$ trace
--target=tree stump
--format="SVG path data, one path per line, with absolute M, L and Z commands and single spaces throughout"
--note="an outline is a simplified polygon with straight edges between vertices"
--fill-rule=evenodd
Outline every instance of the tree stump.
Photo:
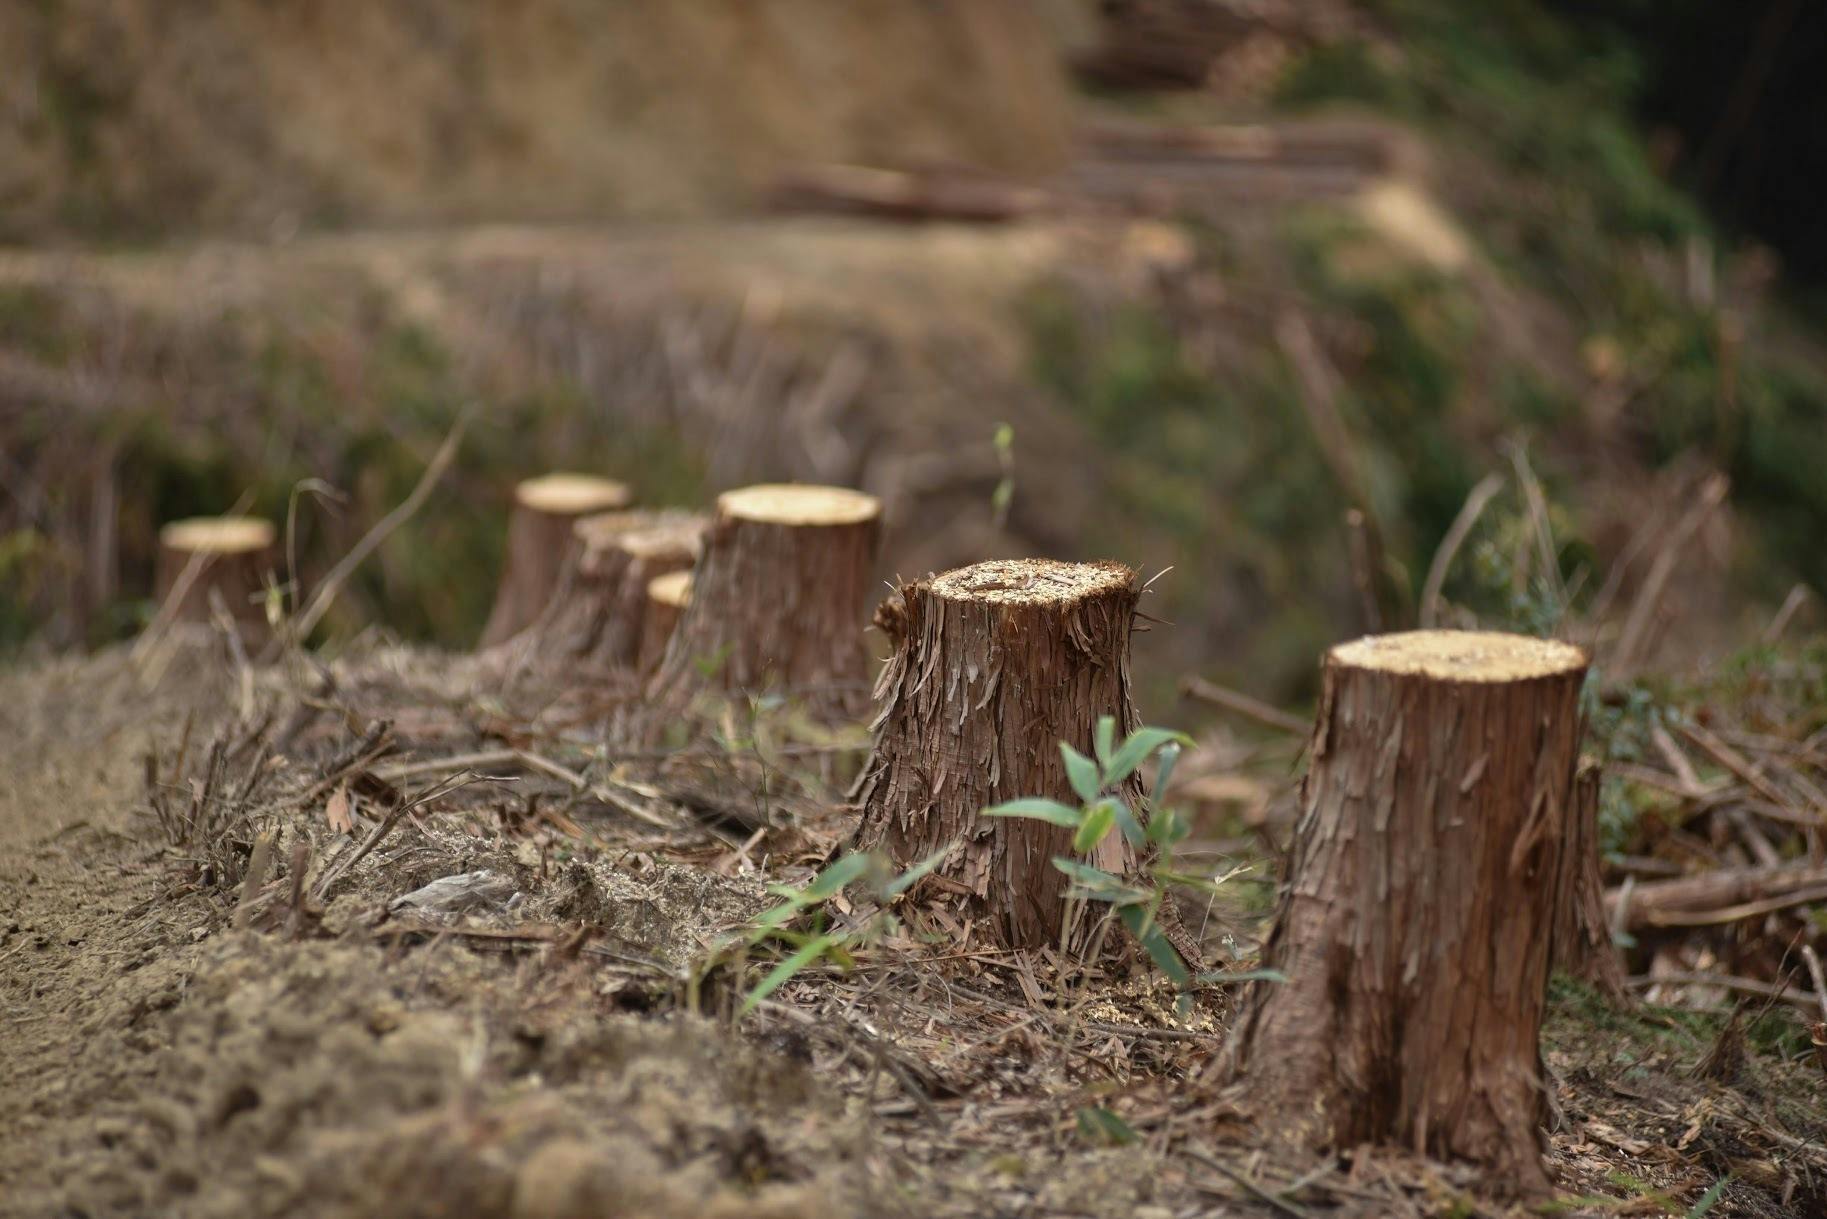
M 523 481 L 516 488 L 510 517 L 503 570 L 492 612 L 478 644 L 486 648 L 502 643 L 534 623 L 546 607 L 558 583 L 572 540 L 572 526 L 581 517 L 627 506 L 632 496 L 625 484 L 588 475 L 557 473 Z
M 1578 698 L 1589 657 L 1569 644 L 1494 633 L 1421 630 L 1342 644 L 1328 653 L 1289 876 L 1262 962 L 1287 981 L 1258 984 L 1236 1034 L 1231 1062 L 1265 1104 L 1265 1120 L 1277 1133 L 1312 1147 L 1344 1148 L 1380 1140 L 1482 1165 L 1495 1184 L 1528 1194 L 1547 1190 L 1540 1131 L 1547 1111 L 1539 1044 L 1563 844 L 1569 839 L 1582 722 Z
M 1046 797 L 1077 805 L 1059 750 L 1062 740 L 1091 755 L 1096 722 L 1105 714 L 1116 718 L 1119 739 L 1138 726 L 1130 689 L 1129 644 L 1138 597 L 1133 570 L 1120 564 L 1011 560 L 984 562 L 904 586 L 876 614 L 895 646 L 878 684 L 874 751 L 852 794 L 861 808 L 860 849 L 882 849 L 903 868 L 954 842 L 963 842 L 935 872 L 945 902 L 971 921 L 988 942 L 1029 949 L 1061 943 L 1069 880 L 1050 862 L 1054 855 L 1071 855 L 1071 831 L 1039 820 L 979 816 L 984 807 L 1022 797 Z M 1122 835 L 1111 834 L 1088 862 L 1121 875 L 1134 864 Z M 1131 778 L 1132 808 L 1141 794 L 1140 780 Z
M 247 643 L 263 642 L 271 632 L 262 595 L 275 561 L 276 530 L 270 521 L 244 516 L 190 518 L 171 522 L 161 527 L 154 585 L 162 621 L 207 624 L 213 621 L 211 599 L 218 599 Z
M 880 527 L 879 501 L 852 489 L 807 485 L 760 485 L 724 493 L 717 500 L 715 518 L 707 532 L 688 602 L 654 676 L 653 701 L 660 705 L 704 682 L 728 690 L 757 690 L 773 684 L 798 691 L 822 707 L 845 713 L 859 711 L 867 702 L 869 658 L 863 635 Z
M 646 585 L 637 667 L 642 674 L 650 674 L 657 668 L 664 655 L 678 621 L 691 596 L 693 574 L 689 569 L 658 575 Z
M 707 521 L 701 514 L 678 510 L 638 510 L 597 514 L 579 519 L 572 527 L 572 553 L 549 604 L 528 634 L 534 660 L 545 665 L 580 666 L 607 669 L 634 669 L 641 651 L 643 626 L 648 614 L 648 583 L 659 575 L 689 569 L 695 561 Z
M 1605 905 L 1597 820 L 1602 773 L 1598 762 L 1588 759 L 1581 762 L 1575 777 L 1567 834 L 1552 908 L 1554 917 L 1550 959 L 1551 969 L 1590 984 L 1616 1002 L 1627 999 L 1619 957 L 1613 945 Z

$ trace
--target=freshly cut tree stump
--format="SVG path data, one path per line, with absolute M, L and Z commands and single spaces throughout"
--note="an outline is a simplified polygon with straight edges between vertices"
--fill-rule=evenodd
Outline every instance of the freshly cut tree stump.
M 211 595 L 219 599 L 246 642 L 262 641 L 270 634 L 262 593 L 275 561 L 276 530 L 269 521 L 247 516 L 193 517 L 168 523 L 160 529 L 155 591 L 161 617 L 168 622 L 208 623 L 212 622 Z
M 581 474 L 555 473 L 521 482 L 517 485 L 510 517 L 504 566 L 494 606 L 479 643 L 483 648 L 499 644 L 533 624 L 546 607 L 558 583 L 572 540 L 571 527 L 581 517 L 627 506 L 632 497 L 628 488 L 620 482 Z
M 1612 943 L 1605 905 L 1597 820 L 1602 772 L 1598 762 L 1588 759 L 1581 762 L 1576 775 L 1566 837 L 1552 910 L 1554 918 L 1550 958 L 1551 969 L 1591 984 L 1616 1002 L 1627 998 L 1619 956 Z
M 1491 632 L 1421 631 L 1360 639 L 1334 648 L 1327 656 L 1288 879 L 1262 963 L 1287 979 L 1258 985 L 1238 1030 L 1231 1061 L 1264 1105 L 1264 1121 L 1278 1133 L 1308 1146 L 1340 1149 L 1378 1140 L 1481 1165 L 1495 1184 L 1526 1194 L 1547 1190 L 1540 1131 L 1547 1111 L 1539 1044 L 1563 847 L 1570 838 L 1582 722 L 1578 698 L 1589 660 L 1584 650 L 1562 643 Z
M 681 570 L 657 576 L 646 584 L 637 669 L 648 675 L 657 668 L 664 655 L 678 621 L 690 599 L 694 577 L 690 570 Z
M 654 677 L 653 701 L 660 705 L 706 681 L 728 690 L 757 690 L 775 684 L 802 692 L 811 702 L 838 712 L 860 711 L 867 703 L 869 657 L 863 636 L 880 528 L 880 504 L 874 497 L 849 489 L 807 485 L 758 485 L 721 494 L 694 576 L 691 596 Z
M 572 553 L 552 599 L 529 634 L 534 657 L 547 664 L 622 669 L 634 668 L 641 652 L 643 627 L 648 611 L 648 583 L 657 576 L 688 569 L 694 564 L 708 521 L 703 515 L 682 510 L 636 510 L 597 514 L 579 519 L 572 527 Z
M 984 807 L 1025 796 L 1078 804 L 1061 761 L 1060 741 L 1091 755 L 1097 719 L 1115 716 L 1119 740 L 1138 725 L 1131 699 L 1129 646 L 1138 597 L 1133 570 L 1120 564 L 1005 559 L 981 563 L 903 586 L 876 614 L 896 646 L 878 684 L 874 752 L 853 793 L 861 808 L 860 849 L 882 849 L 900 866 L 910 865 L 953 842 L 963 842 L 935 872 L 944 898 L 991 943 L 1028 949 L 1061 943 L 1069 882 L 1050 859 L 1071 853 L 1071 831 L 1036 819 L 980 817 Z M 1121 875 L 1134 864 L 1123 836 L 1112 833 L 1088 862 Z M 1140 780 L 1131 779 L 1132 808 L 1141 794 Z

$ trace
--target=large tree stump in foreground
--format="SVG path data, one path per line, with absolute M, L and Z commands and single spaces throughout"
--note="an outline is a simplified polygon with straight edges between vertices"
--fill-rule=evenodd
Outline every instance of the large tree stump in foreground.
M 820 705 L 839 711 L 860 710 L 867 700 L 869 658 L 863 638 L 880 525 L 880 505 L 874 497 L 849 489 L 804 485 L 760 485 L 721 494 L 694 574 L 691 596 L 653 680 L 654 702 L 662 704 L 704 682 L 728 690 L 757 690 L 774 684 L 801 692 Z
M 1605 906 L 1598 831 L 1598 811 L 1602 772 L 1598 763 L 1589 759 L 1581 762 L 1575 778 L 1567 832 L 1554 899 L 1550 960 L 1551 969 L 1590 984 L 1616 1002 L 1627 998 L 1618 953 L 1613 946 Z
M 984 807 L 1020 797 L 1046 797 L 1076 805 L 1059 749 L 1061 740 L 1090 755 L 1097 719 L 1114 715 L 1119 739 L 1137 726 L 1130 690 L 1129 644 L 1138 597 L 1132 570 L 1119 564 L 1012 560 L 984 562 L 902 587 L 877 613 L 896 648 L 878 683 L 874 752 L 854 791 L 862 812 L 859 847 L 882 850 L 904 867 L 955 841 L 963 843 L 935 873 L 944 897 L 992 943 L 1029 948 L 1060 943 L 1069 881 L 1050 861 L 1054 855 L 1071 855 L 1071 831 L 1036 819 L 980 817 Z M 1090 863 L 1122 875 L 1133 863 L 1122 835 L 1111 834 Z M 1139 780 L 1131 779 L 1132 808 L 1141 793 Z
M 642 674 L 651 674 L 659 666 L 685 607 L 689 603 L 694 576 L 690 570 L 680 570 L 658 576 L 647 582 L 643 607 L 637 668 Z
M 655 577 L 691 568 L 696 559 L 707 522 L 703 515 L 682 510 L 636 510 L 597 514 L 579 519 L 572 528 L 572 555 L 548 606 L 530 632 L 529 650 L 543 664 L 618 669 L 634 668 L 642 648 L 643 629 L 648 613 L 648 585 Z
M 1573 645 L 1491 632 L 1420 631 L 1358 640 L 1328 654 L 1289 877 L 1262 963 L 1287 975 L 1284 983 L 1259 983 L 1236 1035 L 1233 1061 L 1263 1105 L 1262 1119 L 1280 1134 L 1314 1147 L 1343 1148 L 1380 1140 L 1483 1165 L 1496 1185 L 1532 1194 L 1549 1187 L 1539 1153 L 1546 1100 L 1538 1046 L 1563 845 L 1568 838 L 1582 725 L 1578 696 L 1589 658 Z
M 557 585 L 572 543 L 572 526 L 581 517 L 627 506 L 632 496 L 623 483 L 587 475 L 556 473 L 523 481 L 517 485 L 510 517 L 503 569 L 494 606 L 478 645 L 485 648 L 499 644 L 533 624 L 546 607 Z
M 264 640 L 270 632 L 262 594 L 276 557 L 276 530 L 269 521 L 245 516 L 188 518 L 161 527 L 155 577 L 155 594 L 160 618 L 166 622 L 211 623 L 213 599 L 218 599 L 242 636 L 249 643 Z

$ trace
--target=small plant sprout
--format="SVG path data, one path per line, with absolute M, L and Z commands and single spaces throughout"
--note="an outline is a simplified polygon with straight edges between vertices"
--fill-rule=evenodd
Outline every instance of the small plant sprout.
M 956 844 L 951 844 L 897 874 L 885 856 L 875 852 L 849 854 L 832 863 L 802 887 L 771 884 L 768 890 L 782 900 L 718 945 L 691 978 L 691 1002 L 695 1008 L 702 980 L 715 966 L 746 957 L 749 952 L 771 944 L 790 949 L 745 997 L 740 1012 L 745 1015 L 792 978 L 825 958 L 846 971 L 855 965 L 853 950 L 872 944 L 900 927 L 890 907 L 917 882 L 940 865 Z M 828 928 L 825 905 L 847 888 L 858 883 L 876 900 L 877 906 L 858 926 L 839 929 Z
M 1191 831 L 1185 820 L 1162 800 L 1181 751 L 1192 742 L 1184 734 L 1157 727 L 1142 727 L 1117 744 L 1114 716 L 1099 719 L 1094 734 L 1094 757 L 1088 757 L 1064 741 L 1059 744 L 1068 780 L 1081 803 L 1076 807 L 1048 798 L 1023 798 L 986 808 L 985 816 L 1035 818 L 1073 831 L 1072 852 L 1086 857 L 1113 832 L 1119 833 L 1147 862 L 1135 876 L 1119 876 L 1075 858 L 1055 856 L 1052 864 L 1071 880 L 1074 899 L 1106 903 L 1156 964 L 1178 987 L 1183 1008 L 1191 1002 L 1187 992 L 1196 983 L 1242 981 L 1266 976 L 1262 974 L 1194 974 L 1157 922 L 1168 885 L 1213 895 L 1242 868 L 1210 878 L 1174 869 L 1172 851 Z M 1122 789 L 1152 756 L 1157 760 L 1153 790 L 1140 808 L 1132 808 Z

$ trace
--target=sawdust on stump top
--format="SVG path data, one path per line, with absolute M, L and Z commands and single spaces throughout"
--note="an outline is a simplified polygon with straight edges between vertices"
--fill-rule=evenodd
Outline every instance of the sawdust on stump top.
M 934 576 L 929 587 L 933 595 L 951 601 L 1020 605 L 1067 604 L 1129 587 L 1135 575 L 1129 568 L 1114 562 L 1075 563 L 1049 559 L 989 560 Z
M 762 484 L 726 492 L 718 497 L 717 506 L 723 515 L 750 521 L 790 526 L 832 526 L 858 524 L 874 519 L 880 512 L 880 504 L 876 497 L 852 489 L 828 486 L 793 484 Z
M 516 487 L 515 498 L 529 509 L 556 516 L 570 517 L 624 507 L 632 501 L 631 490 L 621 482 L 591 475 L 560 472 L 523 480 Z
M 1563 642 L 1499 632 L 1444 630 L 1419 630 L 1392 634 L 1368 636 L 1334 647 L 1329 655 L 1334 663 L 1365 670 L 1459 682 L 1504 682 L 1559 675 L 1586 668 L 1590 658 L 1582 648 Z
M 175 551 L 226 555 L 262 551 L 275 544 L 276 532 L 272 523 L 260 518 L 246 516 L 189 517 L 162 526 L 159 537 L 162 544 Z

